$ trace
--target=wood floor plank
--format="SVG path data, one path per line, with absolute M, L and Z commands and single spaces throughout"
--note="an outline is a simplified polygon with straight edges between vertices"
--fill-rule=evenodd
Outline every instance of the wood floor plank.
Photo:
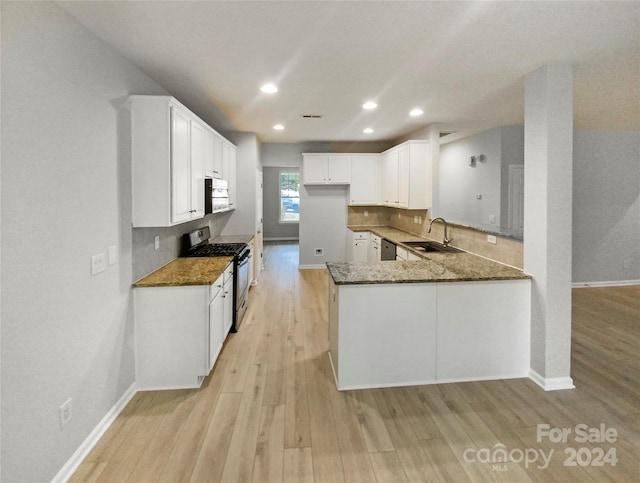
M 288 354 L 288 366 L 286 386 L 285 413 L 285 448 L 308 447 L 311 445 L 309 410 L 309 405 L 307 395 L 307 377 L 305 371 L 304 350 L 304 346 L 291 346 L 290 344 Z
M 255 456 L 258 433 L 262 409 L 262 401 L 266 376 L 266 366 L 259 364 L 253 364 L 248 367 L 246 382 L 242 396 L 233 432 L 221 481 L 237 483 L 252 481 L 253 461 Z
M 410 483 L 410 480 L 408 480 L 404 470 L 402 464 L 395 451 L 386 451 L 382 452 L 378 452 L 370 453 L 370 457 L 376 478 L 377 483 Z
M 362 432 L 357 412 L 353 410 L 350 400 L 353 396 L 351 392 L 340 392 L 336 390 L 334 382 L 329 381 L 327 391 L 335 420 L 341 422 L 335 426 L 339 446 L 344 474 L 345 482 L 360 482 L 367 483 L 376 480 L 374 471 L 370 461 L 369 454 Z
M 352 391 L 350 400 L 354 407 L 360 424 L 365 443 L 369 452 L 373 453 L 393 451 L 394 447 L 389 434 L 376 404 L 375 399 L 371 390 Z
M 213 481 L 220 481 L 222 476 L 232 435 L 234 429 L 242 395 L 241 393 L 222 393 L 220 396 L 200 450 L 198 454 L 194 469 L 189 480 L 194 483 Z
M 205 382 L 206 384 L 193 395 L 195 402 L 187 420 L 179 432 L 175 436 L 175 444 L 171 453 L 168 457 L 160 481 L 172 482 L 179 481 L 188 481 L 192 472 L 210 421 L 213 416 L 219 396 L 221 392 L 222 382 L 222 377 L 208 377 Z M 227 369 L 228 361 L 221 361 L 214 369 L 218 376 L 223 376 Z
M 284 470 L 283 483 L 314 483 L 313 470 L 312 449 L 309 447 L 297 447 L 284 449 Z
M 640 344 L 640 286 L 573 289 L 572 326 L 572 375 L 577 389 L 545 392 L 528 379 L 523 379 L 337 392 L 328 358 L 328 274 L 326 270 L 299 270 L 297 244 L 265 244 L 265 267 L 257 286 L 250 288 L 249 310 L 239 332 L 228 336 L 215 367 L 200 390 L 143 392 L 136 394 L 78 468 L 70 481 L 184 482 L 334 482 L 358 480 L 376 482 L 471 482 L 518 481 L 597 482 L 604 481 L 637 483 L 640 472 Z M 492 448 L 498 442 L 511 449 L 555 451 L 546 469 L 513 462 L 505 472 L 486 463 L 464 461 L 464 449 Z M 596 428 L 602 422 L 618 431 L 618 440 L 612 445 L 593 443 L 580 445 L 570 440 L 565 444 L 536 440 L 537 425 L 542 423 L 561 428 L 583 423 Z M 565 467 L 565 447 L 616 448 L 618 457 L 616 466 Z
M 284 406 L 263 405 L 260 426 L 254 462 L 253 475 L 253 481 L 256 483 L 268 482 L 273 481 L 277 482 L 282 481 L 283 477 L 284 451 Z
M 175 411 L 168 412 L 162 419 L 157 429 L 147 447 L 142 454 L 131 474 L 127 480 L 133 483 L 141 481 L 160 481 L 170 455 L 173 450 L 176 443 L 176 435 L 180 433 L 186 422 L 195 404 L 195 398 L 184 395 L 180 402 L 177 398 L 174 404 L 177 404 Z

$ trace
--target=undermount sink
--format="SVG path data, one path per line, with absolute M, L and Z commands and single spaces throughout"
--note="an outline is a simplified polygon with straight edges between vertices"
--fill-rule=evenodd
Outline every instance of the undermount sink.
M 400 242 L 403 244 L 414 249 L 419 251 L 430 252 L 443 252 L 452 253 L 461 252 L 461 250 L 450 246 L 446 246 L 440 243 L 433 241 L 409 241 L 405 242 Z

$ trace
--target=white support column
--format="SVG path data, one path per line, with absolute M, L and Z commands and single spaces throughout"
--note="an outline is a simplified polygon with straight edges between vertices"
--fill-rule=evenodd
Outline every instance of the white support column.
M 440 140 L 440 126 L 436 124 L 430 124 L 427 129 L 427 139 L 429 142 L 429 147 L 432 166 L 432 170 L 431 177 L 432 181 L 431 185 L 432 193 L 432 204 L 429 213 L 430 219 L 441 215 L 435 215 L 433 214 L 439 212 L 439 190 Z
M 572 176 L 573 154 L 573 75 L 571 65 L 551 64 L 540 68 L 527 76 L 525 87 L 525 189 L 524 226 L 524 270 L 533 276 L 531 305 L 531 378 L 545 390 L 566 389 L 574 387 L 570 374 L 571 344 L 571 280 L 572 240 Z

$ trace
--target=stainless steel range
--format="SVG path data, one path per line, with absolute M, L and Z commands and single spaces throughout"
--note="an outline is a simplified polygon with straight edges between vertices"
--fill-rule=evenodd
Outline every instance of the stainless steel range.
M 234 271 L 233 276 L 234 284 L 233 323 L 231 328 L 231 332 L 237 332 L 248 306 L 249 271 L 250 255 L 250 249 L 247 243 L 212 243 L 209 241 L 211 234 L 208 226 L 183 235 L 183 256 L 188 257 L 202 257 L 233 256 Z

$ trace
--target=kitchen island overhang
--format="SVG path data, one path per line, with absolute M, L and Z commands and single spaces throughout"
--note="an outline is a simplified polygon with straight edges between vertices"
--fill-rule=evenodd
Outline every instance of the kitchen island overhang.
M 327 263 L 329 274 L 329 354 L 338 390 L 344 390 L 528 377 L 530 364 L 531 277 L 519 270 L 467 253 L 453 254 L 433 254 L 423 260 L 362 263 Z

